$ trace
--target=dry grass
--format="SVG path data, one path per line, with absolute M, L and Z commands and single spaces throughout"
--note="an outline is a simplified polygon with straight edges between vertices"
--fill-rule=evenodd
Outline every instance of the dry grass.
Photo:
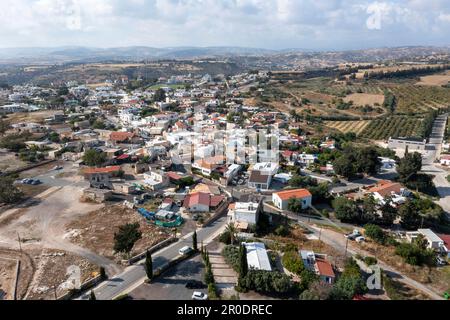
M 20 260 L 20 269 L 16 295 L 17 299 L 21 299 L 25 296 L 34 274 L 34 264 L 30 255 L 24 252 L 20 252 L 15 250 L 0 248 L 0 289 L 6 291 L 6 298 L 11 298 L 11 286 L 8 290 L 8 286 L 12 285 L 14 281 L 16 268 L 16 262 L 11 260 Z
M 15 113 L 8 115 L 7 121 L 11 124 L 14 124 L 23 122 L 27 122 L 44 123 L 44 119 L 51 117 L 56 114 L 61 114 L 62 112 L 63 111 L 49 110 L 43 110 L 43 111 Z
M 16 261 L 5 258 L 0 255 L 0 296 L 4 296 L 0 299 L 9 300 L 13 299 L 13 294 L 15 278 L 16 270 Z
M 440 86 L 447 85 L 450 81 L 450 71 L 448 71 L 444 74 L 436 75 L 425 76 L 420 78 L 420 80 L 417 84 L 417 85 L 434 86 Z
M 382 105 L 384 101 L 384 95 L 376 94 L 358 93 L 354 93 L 344 98 L 344 101 L 348 103 L 348 102 L 353 101 L 354 105 L 359 106 L 363 106 L 367 105 L 374 106 L 375 104 Z
M 398 270 L 407 276 L 434 289 L 434 291 L 443 293 L 450 289 L 450 266 L 435 268 L 437 267 L 419 266 L 413 266 L 404 262 L 402 258 L 395 254 L 395 248 L 391 246 L 381 246 L 371 242 L 362 244 L 361 247 L 366 251 L 377 257 L 382 261 Z
M 48 250 L 46 249 L 34 256 L 36 267 L 36 272 L 27 297 L 27 300 L 55 300 L 55 287 L 56 289 L 56 296 L 60 297 L 62 295 L 68 292 L 68 288 L 63 285 L 69 278 L 69 269 L 67 268 L 74 266 L 80 268 L 81 284 L 97 275 L 99 271 L 99 267 L 80 257 L 60 250 Z
M 142 234 L 142 238 L 135 245 L 131 254 L 136 254 L 140 253 L 170 236 L 170 229 L 160 228 L 146 222 L 144 218 L 139 215 L 136 210 L 132 210 L 121 205 L 110 205 L 98 210 L 92 212 L 75 222 L 70 223 L 67 227 L 67 238 L 79 245 L 108 258 L 113 259 L 117 258 L 113 250 L 114 242 L 114 233 L 118 231 L 119 226 L 129 223 L 139 223 Z

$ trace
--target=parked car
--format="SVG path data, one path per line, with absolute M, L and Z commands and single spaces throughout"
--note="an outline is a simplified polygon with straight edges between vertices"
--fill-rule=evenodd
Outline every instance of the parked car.
M 355 241 L 358 243 L 366 242 L 364 241 L 366 240 L 365 237 L 361 236 L 357 237 L 356 236 Z
M 187 246 L 184 247 L 179 250 L 179 254 L 185 256 L 183 255 L 187 255 L 193 251 L 193 249 L 191 247 Z
M 345 235 L 346 238 L 350 240 L 355 240 L 356 238 L 361 236 L 361 235 L 358 229 L 354 229 L 352 233 L 346 234 Z
M 27 179 L 22 179 L 21 182 L 23 184 L 29 184 L 31 179 L 29 179 L 25 178 Z
M 35 179 L 32 183 L 32 185 L 38 185 L 42 183 L 39 179 Z
M 436 259 L 436 262 L 437 266 L 443 266 L 447 265 L 447 261 L 441 257 L 439 255 Z
M 195 280 L 191 280 L 187 282 L 185 286 L 188 289 L 204 289 L 208 287 L 203 283 L 203 282 Z
M 64 168 L 61 166 L 56 166 L 52 169 L 55 170 L 61 170 Z
M 208 300 L 208 295 L 204 293 L 198 292 L 194 292 L 192 296 L 192 299 L 195 300 Z

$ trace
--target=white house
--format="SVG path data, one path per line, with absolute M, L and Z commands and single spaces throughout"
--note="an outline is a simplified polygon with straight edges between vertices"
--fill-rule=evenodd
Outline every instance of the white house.
M 419 235 L 422 235 L 427 241 L 427 248 L 435 250 L 441 250 L 442 247 L 444 247 L 444 241 L 436 234 L 430 229 L 418 229 L 417 231 L 413 232 L 407 232 L 406 235 L 407 239 L 411 242 L 415 240 Z
M 288 204 L 290 199 L 297 199 L 301 200 L 302 205 L 302 209 L 306 209 L 310 207 L 312 202 L 312 194 L 306 189 L 295 189 L 291 190 L 288 190 L 275 193 L 272 194 L 272 201 L 276 207 L 282 210 L 288 210 Z
M 150 171 L 152 172 L 145 173 L 144 176 L 144 184 L 150 188 L 152 190 L 159 190 L 169 185 L 169 179 L 166 174 L 165 172 L 159 171 Z
M 234 222 L 239 224 L 242 223 L 249 225 L 256 225 L 261 207 L 261 204 L 256 202 L 238 202 L 229 205 L 228 215 L 230 222 Z

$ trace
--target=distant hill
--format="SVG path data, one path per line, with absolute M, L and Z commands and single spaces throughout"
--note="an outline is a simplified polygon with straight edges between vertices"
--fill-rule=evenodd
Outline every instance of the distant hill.
M 276 53 L 276 51 L 256 48 L 226 47 L 189 47 L 157 48 L 137 46 L 136 47 L 102 48 L 72 47 L 44 48 L 12 48 L 0 49 L 0 62 L 7 63 L 34 63 L 57 62 L 88 62 L 117 60 L 133 60 L 156 59 L 194 59 L 211 57 L 254 56 L 268 55 Z

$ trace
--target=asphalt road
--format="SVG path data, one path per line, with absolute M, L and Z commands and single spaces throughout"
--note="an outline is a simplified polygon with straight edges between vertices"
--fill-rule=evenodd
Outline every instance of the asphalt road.
M 440 200 L 436 202 L 450 215 L 450 183 L 446 179 L 448 172 L 438 167 L 435 162 L 440 155 L 445 131 L 445 127 L 448 114 L 446 114 L 438 117 L 434 123 L 433 130 L 427 145 L 427 152 L 423 159 L 423 166 L 422 171 L 427 174 L 435 176 L 434 180 L 433 180 L 439 194 Z
M 102 283 L 94 289 L 97 300 L 110 300 L 122 294 L 130 292 L 142 284 L 146 277 L 145 271 L 141 261 L 140 263 L 129 267 L 123 272 Z M 154 269 L 160 268 L 179 255 L 178 250 L 185 246 L 192 246 L 192 233 L 187 235 L 175 243 L 157 252 L 152 255 Z M 222 231 L 226 225 L 227 219 L 225 215 L 205 228 L 197 230 L 198 243 L 206 245 Z M 90 291 L 82 295 L 79 299 L 86 300 L 89 298 Z
M 150 284 L 144 283 L 130 293 L 131 298 L 134 300 L 190 300 L 194 291 L 197 291 L 207 293 L 207 289 L 187 289 L 185 286 L 189 280 L 195 280 L 203 282 L 204 266 L 200 255 L 194 256 L 194 258 L 181 262 L 169 270 L 162 276 L 156 279 Z

